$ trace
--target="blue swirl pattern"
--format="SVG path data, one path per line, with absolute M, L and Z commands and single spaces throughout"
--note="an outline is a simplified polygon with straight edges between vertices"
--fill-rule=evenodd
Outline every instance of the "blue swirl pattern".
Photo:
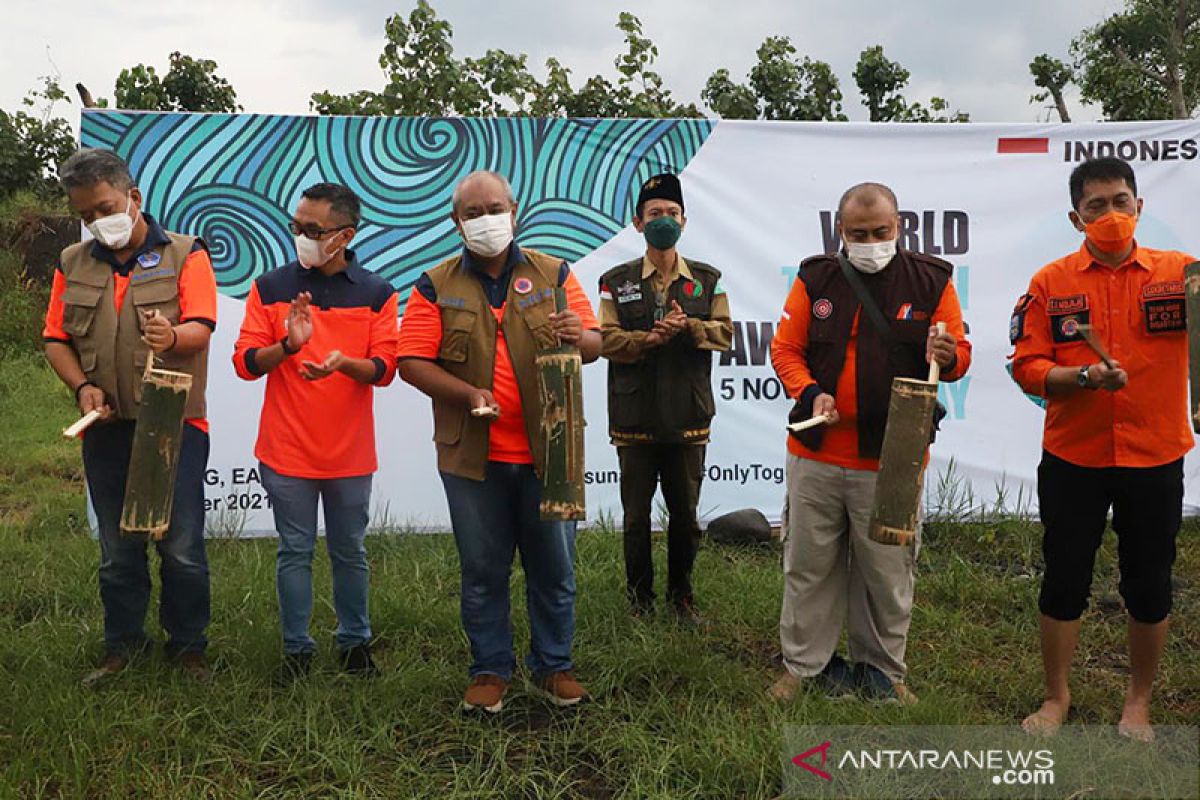
M 707 120 L 599 120 L 504 118 L 291 117 L 287 116 L 83 111 L 80 139 L 85 146 L 113 149 L 128 161 L 150 211 L 169 229 L 201 236 L 209 244 L 221 292 L 245 298 L 255 277 L 295 257 L 286 224 L 302 188 L 323 180 L 349 185 L 362 198 L 364 219 L 353 246 L 364 266 L 388 279 L 404 297 L 420 274 L 462 247 L 448 214 L 454 183 L 474 169 L 492 169 L 508 176 L 520 207 L 518 237 L 522 244 L 574 262 L 599 247 L 628 224 L 637 187 L 651 174 L 682 170 L 702 146 L 714 123 Z

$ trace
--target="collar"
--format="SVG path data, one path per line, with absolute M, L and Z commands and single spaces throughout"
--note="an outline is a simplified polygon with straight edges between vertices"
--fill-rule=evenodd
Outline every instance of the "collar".
M 675 268 L 671 274 L 671 280 L 667 283 L 673 283 L 676 278 L 680 276 L 688 280 L 693 280 L 693 276 L 689 266 L 683 257 L 677 253 L 676 258 Z M 642 261 L 642 271 L 641 276 L 643 280 L 650 278 L 650 277 L 659 270 L 646 254 Z
M 1107 267 L 1096 260 L 1084 241 L 1078 252 L 1079 257 L 1077 267 L 1080 272 L 1085 271 L 1093 267 Z M 1128 266 L 1135 266 L 1150 272 L 1150 267 L 1140 260 L 1140 248 L 1135 238 L 1133 248 L 1129 255 L 1123 262 L 1112 269 L 1119 269 Z
M 347 267 L 327 279 L 331 279 L 342 276 L 351 283 L 360 283 L 367 274 L 367 270 L 360 265 L 356 252 L 347 247 L 346 251 L 347 259 Z M 302 276 L 306 276 L 310 278 L 327 277 L 317 268 L 306 268 L 296 259 L 292 263 Z
M 165 231 L 153 216 L 143 211 L 142 215 L 147 225 L 147 231 L 145 239 L 140 247 L 124 262 L 118 261 L 115 252 L 101 245 L 98 240 L 94 240 L 91 249 L 91 254 L 93 258 L 111 265 L 115 271 L 124 274 L 128 273 L 132 267 L 142 255 L 163 246 L 170 245 L 170 238 L 166 235 Z
M 515 240 L 509 246 L 505 265 L 499 277 L 503 277 L 512 271 L 517 264 L 526 261 L 525 255 Z M 464 268 L 482 277 L 490 277 L 482 270 L 469 250 L 463 246 L 461 262 Z

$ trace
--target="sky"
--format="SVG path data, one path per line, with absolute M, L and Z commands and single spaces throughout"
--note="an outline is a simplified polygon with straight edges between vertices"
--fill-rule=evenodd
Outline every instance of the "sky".
M 866 119 L 851 73 L 861 50 L 876 44 L 911 72 L 907 100 L 925 102 L 936 94 L 981 122 L 1028 122 L 1046 118 L 1046 109 L 1029 101 L 1035 91 L 1027 64 L 1043 51 L 1067 60 L 1071 38 L 1121 8 L 1123 0 L 1011 0 L 1001 3 L 972 0 L 908 0 L 901 2 L 782 0 L 676 0 L 669 2 L 526 0 L 486 3 L 479 0 L 430 0 L 439 17 L 451 23 L 456 57 L 478 56 L 493 48 L 527 54 L 534 75 L 544 79 L 544 60 L 553 55 L 572 71 L 573 86 L 598 73 L 615 82 L 614 58 L 622 51 L 622 34 L 614 27 L 621 10 L 633 12 L 660 51 L 655 67 L 677 100 L 697 102 L 706 78 L 718 68 L 727 67 L 736 80 L 745 81 L 759 45 L 768 36 L 787 35 L 802 55 L 829 62 L 841 80 L 845 111 L 851 119 Z M 114 80 L 122 68 L 144 62 L 164 75 L 172 50 L 215 60 L 247 112 L 304 114 L 312 92 L 327 89 L 341 93 L 384 86 L 378 59 L 384 44 L 383 23 L 393 13 L 409 14 L 416 0 L 345 0 L 339 3 L 317 0 L 155 0 L 93 0 L 87 4 L 48 0 L 7 0 L 4 68 L 0 70 L 0 107 L 12 111 L 43 74 L 59 74 L 64 88 L 82 82 L 97 96 L 112 97 Z M 1100 109 L 1082 106 L 1073 91 L 1067 100 L 1075 121 L 1100 119 Z M 55 112 L 77 121 L 78 101 Z

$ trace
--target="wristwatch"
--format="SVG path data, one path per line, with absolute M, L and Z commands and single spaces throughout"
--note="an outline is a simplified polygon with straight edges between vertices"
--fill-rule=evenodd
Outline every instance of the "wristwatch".
M 299 352 L 299 348 L 294 350 L 289 348 L 288 343 L 288 339 L 289 337 L 285 335 L 280 341 L 281 346 L 285 356 L 289 356 L 294 355 Z
M 1089 373 L 1090 365 L 1082 365 L 1077 373 L 1076 380 L 1077 383 L 1081 388 L 1090 389 L 1096 388 L 1090 383 Z

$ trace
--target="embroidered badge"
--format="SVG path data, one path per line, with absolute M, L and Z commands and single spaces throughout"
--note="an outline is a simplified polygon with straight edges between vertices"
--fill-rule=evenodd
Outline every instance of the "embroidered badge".
M 900 307 L 897 313 L 897 320 L 913 320 L 913 308 L 911 303 L 903 303 Z
M 1028 308 L 1033 299 L 1033 295 L 1029 294 L 1025 294 L 1020 299 L 1014 310 L 1010 319 L 1009 335 L 1010 343 L 1015 345 L 1025 334 L 1025 321 Z
M 143 268 L 148 269 L 155 267 L 161 261 L 161 257 L 157 252 L 149 251 L 138 256 L 137 261 Z
M 1061 332 L 1064 338 L 1071 338 L 1077 336 L 1079 329 L 1079 321 L 1077 317 L 1073 316 L 1065 316 L 1059 324 Z
M 1078 294 L 1076 295 L 1057 297 L 1049 297 L 1047 303 L 1047 313 L 1052 315 L 1061 314 L 1075 313 L 1089 309 L 1087 294 Z
M 130 275 L 130 283 L 136 285 L 160 278 L 170 277 L 176 274 L 175 270 L 167 266 L 159 266 L 158 268 L 152 269 L 141 269 L 133 271 Z
M 533 289 L 533 284 L 530 278 L 522 277 L 515 280 L 513 289 L 518 294 L 527 294 Z
M 617 303 L 623 303 L 636 301 L 642 299 L 642 295 L 639 285 L 627 280 L 626 282 L 617 287 Z
M 813 316 L 820 320 L 824 320 L 829 318 L 833 312 L 833 303 L 829 300 L 825 298 L 821 298 L 814 302 L 812 309 Z
M 689 280 L 684 283 L 683 292 L 686 297 L 695 298 L 700 298 L 703 294 L 703 286 L 696 282 Z

